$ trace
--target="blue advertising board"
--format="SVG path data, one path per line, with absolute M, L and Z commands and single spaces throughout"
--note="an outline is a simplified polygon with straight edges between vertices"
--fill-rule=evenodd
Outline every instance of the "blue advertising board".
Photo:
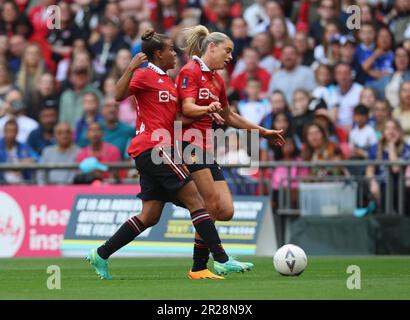
M 133 195 L 78 195 L 74 202 L 69 220 L 61 246 L 63 256 L 84 256 L 89 249 L 97 247 L 110 237 L 126 220 L 142 211 L 142 201 Z M 276 249 L 276 241 L 272 216 L 268 197 L 238 196 L 234 198 L 235 217 L 230 221 L 219 221 L 215 223 L 223 245 L 229 254 L 240 255 L 272 255 Z M 114 256 L 192 256 L 194 234 L 195 230 L 191 222 L 189 213 L 186 209 L 167 203 L 163 211 L 159 223 L 147 229 L 133 241 L 118 251 Z

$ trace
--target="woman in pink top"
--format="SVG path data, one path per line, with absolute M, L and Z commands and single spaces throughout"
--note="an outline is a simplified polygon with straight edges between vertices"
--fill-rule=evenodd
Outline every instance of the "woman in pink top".
M 103 131 L 100 124 L 96 122 L 90 124 L 87 133 L 87 138 L 89 142 L 89 146 L 81 149 L 76 158 L 76 162 L 80 162 L 88 157 L 95 157 L 102 163 L 121 162 L 121 156 L 118 148 L 111 144 L 103 141 Z M 109 177 L 109 172 L 104 172 L 104 179 Z

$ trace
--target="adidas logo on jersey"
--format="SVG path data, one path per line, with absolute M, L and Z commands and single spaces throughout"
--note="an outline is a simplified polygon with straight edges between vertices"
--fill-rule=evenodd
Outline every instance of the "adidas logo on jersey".
M 204 81 L 206 80 L 204 76 L 202 76 L 201 80 Z
M 161 78 L 160 80 L 159 78 L 158 83 L 164 83 L 164 82 Z

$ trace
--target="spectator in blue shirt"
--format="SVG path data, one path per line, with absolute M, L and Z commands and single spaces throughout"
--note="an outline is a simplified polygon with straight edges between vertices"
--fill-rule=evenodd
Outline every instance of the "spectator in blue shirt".
M 16 163 L 31 163 L 37 161 L 38 157 L 34 151 L 27 145 L 17 141 L 18 127 L 16 120 L 10 119 L 5 123 L 4 130 L 4 138 L 0 139 L 0 163 L 7 163 L 11 164 Z M 11 170 L 9 171 L 0 171 L 0 183 L 4 184 L 20 184 L 28 182 L 31 178 L 31 171 L 17 171 Z
M 376 47 L 371 56 L 367 60 L 362 63 L 362 67 L 365 72 L 371 77 L 366 83 L 372 80 L 379 79 L 394 72 L 394 51 L 393 53 L 394 40 L 393 36 L 391 32 L 388 28 L 384 27 L 378 31 L 376 39 Z
M 45 106 L 40 110 L 39 117 L 39 122 L 40 126 L 36 129 L 31 132 L 27 140 L 27 145 L 40 156 L 44 148 L 51 145 L 55 144 L 55 141 L 53 133 L 54 128 L 57 123 L 58 116 L 57 109 L 53 106 Z

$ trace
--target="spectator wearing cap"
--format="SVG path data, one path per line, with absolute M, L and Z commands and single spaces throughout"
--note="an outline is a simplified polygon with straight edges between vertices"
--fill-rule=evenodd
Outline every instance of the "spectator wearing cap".
M 74 184 L 89 184 L 95 186 L 99 186 L 103 180 L 105 175 L 108 173 L 108 167 L 100 163 L 98 159 L 94 157 L 88 157 L 83 160 L 79 163 L 80 174 L 77 174 L 74 178 Z
M 356 61 L 355 56 L 356 42 L 354 37 L 350 35 L 342 35 L 339 40 L 340 46 L 340 57 L 339 62 L 350 64 L 352 68 L 355 80 L 357 82 L 364 85 L 366 76 L 361 66 L 361 64 Z
M 81 149 L 76 158 L 76 162 L 80 162 L 88 157 L 96 157 L 101 163 L 120 162 L 121 160 L 121 156 L 119 151 L 117 147 L 109 143 L 103 141 L 103 137 L 104 133 L 101 124 L 95 122 L 89 125 L 87 133 L 87 138 L 89 142 L 89 146 Z M 108 177 L 108 172 L 104 177 Z
M 25 144 L 17 141 L 19 126 L 15 119 L 9 119 L 1 129 L 3 138 L 0 139 L 0 163 L 32 163 L 37 160 L 37 156 L 33 150 Z M 0 182 L 8 184 L 18 184 L 27 183 L 31 178 L 31 171 L 0 171 Z
M 125 41 L 123 37 L 120 33 L 120 21 L 118 17 L 112 16 L 103 18 L 101 26 L 101 36 L 99 40 L 91 47 L 91 51 L 94 57 L 94 61 L 93 62 L 97 76 L 101 77 L 111 70 L 111 66 L 112 67 L 115 60 L 116 55 L 119 50 L 124 48 L 129 49 L 129 44 Z
M 59 110 L 59 122 L 67 122 L 74 128 L 76 123 L 80 120 L 83 115 L 83 98 L 86 92 L 91 92 L 97 95 L 102 102 L 103 96 L 101 92 L 91 84 L 91 70 L 86 67 L 72 65 L 69 72 L 69 83 L 71 84 L 71 88 L 64 90 L 61 96 Z
M 40 158 L 39 163 L 44 164 L 52 164 L 56 163 L 67 164 L 73 164 L 80 149 L 78 146 L 73 143 L 73 133 L 69 124 L 65 123 L 58 123 L 54 128 L 54 137 L 56 144 L 51 145 L 44 148 Z M 75 175 L 75 171 L 69 170 L 54 169 L 48 171 L 47 178 L 44 170 L 37 170 L 37 184 L 63 184 L 72 183 Z
M 0 120 L 0 138 L 4 137 L 3 136 L 3 132 L 4 126 L 7 121 L 14 118 L 17 122 L 19 128 L 17 137 L 17 141 L 21 143 L 26 143 L 29 135 L 32 131 L 38 128 L 38 122 L 33 119 L 26 116 L 25 113 L 26 107 L 23 101 L 23 97 L 20 91 L 16 90 L 13 90 L 5 96 L 4 106 L 6 113 Z
M 249 47 L 244 49 L 242 58 L 244 62 L 245 68 L 244 72 L 237 75 L 232 78 L 230 84 L 231 88 L 238 92 L 241 98 L 246 97 L 245 90 L 248 78 L 259 78 L 261 82 L 261 95 L 266 95 L 269 86 L 269 82 L 271 77 L 269 73 L 258 65 L 260 60 L 259 53 L 253 48 Z
M 119 121 L 119 104 L 113 99 L 107 99 L 104 104 L 102 110 L 102 120 L 100 121 L 103 132 L 103 140 L 108 143 L 117 147 L 120 153 L 122 159 L 128 158 L 127 148 L 129 143 L 135 135 L 135 128 L 134 128 L 123 122 Z
M 57 123 L 58 116 L 57 109 L 53 106 L 45 106 L 40 110 L 39 121 L 39 127 L 31 132 L 28 138 L 27 143 L 39 156 L 42 154 L 43 149 L 47 146 L 55 144 L 55 140 L 53 134 L 54 128 Z
M 54 76 L 50 73 L 43 73 L 39 78 L 38 84 L 36 82 L 36 87 L 37 91 L 35 95 L 31 104 L 31 107 L 27 109 L 27 115 L 32 118 L 38 121 L 40 111 L 42 107 L 53 107 L 58 109 L 59 101 L 59 95 L 56 87 L 55 80 Z
M 293 94 L 296 89 L 304 89 L 311 92 L 316 86 L 313 72 L 311 68 L 300 65 L 300 57 L 295 46 L 291 45 L 286 45 L 282 50 L 282 55 L 281 60 L 282 64 L 282 68 L 273 75 L 270 81 L 268 93 L 271 93 L 276 90 L 282 91 L 285 95 L 287 103 L 290 104 L 292 101 Z

